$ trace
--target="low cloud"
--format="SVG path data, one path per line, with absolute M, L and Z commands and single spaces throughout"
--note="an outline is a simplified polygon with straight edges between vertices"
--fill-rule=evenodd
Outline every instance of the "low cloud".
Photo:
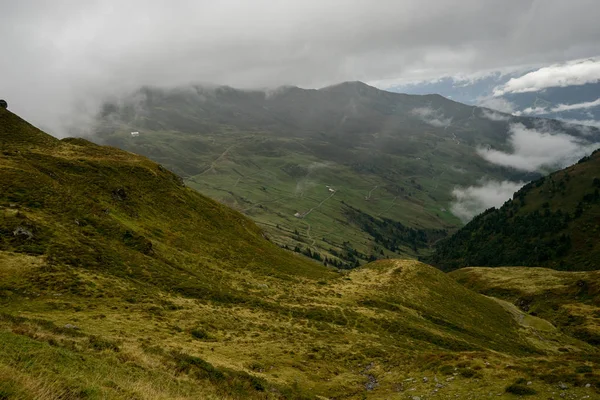
M 478 100 L 478 106 L 489 108 L 503 113 L 512 114 L 516 111 L 517 108 L 515 104 L 505 99 L 501 98 L 488 97 L 484 98 Z
M 412 114 L 420 119 L 424 122 L 430 125 L 437 127 L 446 127 L 450 126 L 452 122 L 452 118 L 446 118 L 441 110 L 435 110 L 429 107 L 423 107 L 419 108 L 416 108 L 411 111 Z
M 514 93 L 537 92 L 552 87 L 565 87 L 600 82 L 600 58 L 590 58 L 592 59 L 577 60 L 563 64 L 556 64 L 536 70 L 517 78 L 512 78 L 505 84 L 494 89 L 494 96 L 501 96 L 510 93 Z
M 510 124 L 509 133 L 509 143 L 513 150 L 512 154 L 498 150 L 478 148 L 477 153 L 491 163 L 502 166 L 530 172 L 546 172 L 552 168 L 562 168 L 572 164 L 583 156 L 588 154 L 598 146 L 562 132 L 554 132 L 542 126 L 538 129 L 528 129 L 522 123 Z
M 455 188 L 452 193 L 455 199 L 450 208 L 452 213 L 466 223 L 474 217 L 489 208 L 494 207 L 499 207 L 507 200 L 512 197 L 513 193 L 520 189 L 526 182 L 498 181 L 483 181 L 477 186 L 470 186 L 466 188 Z
M 598 107 L 600 106 L 600 98 L 597 99 L 597 100 L 589 102 L 578 103 L 574 104 L 560 104 L 552 109 L 553 112 L 557 112 L 568 111 Z
M 600 98 L 594 101 L 580 103 L 570 104 L 560 104 L 556 106 L 551 108 L 541 107 L 530 107 L 525 109 L 521 112 L 513 113 L 516 115 L 546 115 L 552 113 L 564 112 L 566 111 L 583 110 L 591 108 L 600 107 Z
M 492 121 L 499 122 L 505 122 L 510 120 L 511 116 L 506 114 L 500 113 L 493 110 L 486 109 L 482 109 L 482 116 Z
M 583 134 L 592 134 L 598 131 L 591 129 L 593 127 L 600 128 L 600 120 L 588 119 L 589 120 L 569 119 L 559 119 L 559 120 L 567 123 L 573 125 L 570 127 L 575 127 L 579 129 Z

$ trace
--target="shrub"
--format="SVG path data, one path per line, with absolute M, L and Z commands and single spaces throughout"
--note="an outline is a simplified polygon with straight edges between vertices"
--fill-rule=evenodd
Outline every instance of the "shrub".
M 575 371 L 577 373 L 583 374 L 588 373 L 592 373 L 592 367 L 585 365 L 581 365 L 583 366 L 578 366 Z
M 537 394 L 537 391 L 534 389 L 525 385 L 518 383 L 514 383 L 506 387 L 505 392 L 509 393 L 522 396 L 533 395 Z
M 191 332 L 190 332 L 193 337 L 200 340 L 205 340 L 210 338 L 209 334 L 205 331 L 199 328 L 198 328 L 191 330 Z
M 115 342 L 109 340 L 103 339 L 97 336 L 93 335 L 89 337 L 89 345 L 94 349 L 99 351 L 108 350 L 109 350 L 117 352 L 120 350 L 118 346 Z

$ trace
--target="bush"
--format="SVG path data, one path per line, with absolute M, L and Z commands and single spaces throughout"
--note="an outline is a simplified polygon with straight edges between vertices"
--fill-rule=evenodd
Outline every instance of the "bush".
M 592 373 L 592 367 L 585 365 L 581 365 L 583 366 L 578 366 L 575 371 L 577 373 L 583 374 L 588 373 Z
M 533 395 L 537 394 L 537 391 L 534 389 L 525 385 L 518 383 L 514 383 L 505 388 L 505 392 L 509 393 L 522 396 Z
M 200 340 L 205 340 L 210 338 L 209 334 L 205 331 L 199 328 L 198 328 L 191 330 L 191 332 L 190 332 L 193 337 Z
M 108 350 L 114 351 L 117 352 L 120 350 L 118 346 L 115 342 L 108 340 L 100 338 L 97 336 L 93 336 L 93 335 L 89 337 L 89 343 L 92 348 L 99 351 Z

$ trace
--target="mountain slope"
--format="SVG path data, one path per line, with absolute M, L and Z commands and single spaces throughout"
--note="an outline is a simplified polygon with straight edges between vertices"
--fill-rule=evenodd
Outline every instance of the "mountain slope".
M 382 261 L 342 274 L 280 249 L 267 241 L 251 220 L 183 186 L 177 176 L 143 157 L 78 139 L 54 140 L 4 109 L 0 110 L 0 305 L 0 395 L 6 399 L 197 398 L 217 399 L 312 398 L 319 396 L 342 398 L 387 398 L 400 391 L 420 396 L 437 391 L 448 397 L 504 391 L 507 384 L 523 376 L 535 380 L 535 390 L 544 395 L 555 389 L 540 376 L 587 362 L 595 368 L 599 358 L 594 347 L 550 329 L 535 335 L 499 303 L 462 287 L 440 271 L 415 261 Z M 583 395 L 594 391 L 580 383 L 571 392 Z M 532 370 L 540 358 L 553 361 Z M 600 383 L 600 377 L 592 372 L 588 382 Z M 571 354 L 566 358 L 559 348 L 568 348 Z
M 526 185 L 499 209 L 490 209 L 478 216 L 451 237 L 437 244 L 435 253 L 427 260 L 445 271 L 467 266 L 511 266 L 515 265 L 544 266 L 562 270 L 594 270 L 600 268 L 600 247 L 596 237 L 600 222 L 600 151 L 596 151 L 590 156 L 584 158 L 577 164 Z
M 531 129 L 542 123 L 589 141 L 600 141 L 600 133 L 593 131 L 586 137 L 575 127 L 552 121 L 502 116 L 502 120 L 489 119 L 489 110 L 456 103 L 437 95 L 413 96 L 382 91 L 359 82 L 348 82 L 318 90 L 285 87 L 272 91 L 243 91 L 225 87 L 208 88 L 199 86 L 175 89 L 144 88 L 127 98 L 106 104 L 100 117 L 95 140 L 147 156 L 163 164 L 184 177 L 189 186 L 252 217 L 276 243 L 338 266 L 351 267 L 376 258 L 416 256 L 428 253 L 430 245 L 463 224 L 450 211 L 455 186 L 471 186 L 481 179 L 509 180 L 529 180 L 540 175 L 520 172 L 491 164 L 477 154 L 478 147 L 511 151 L 507 142 L 510 123 L 521 123 Z M 132 138 L 131 131 L 141 132 Z
M 466 268 L 451 272 L 450 276 L 465 286 L 480 293 L 509 301 L 528 314 L 544 318 L 571 335 L 594 345 L 600 344 L 600 271 L 584 272 L 567 272 L 550 270 L 542 268 L 503 267 L 501 268 Z

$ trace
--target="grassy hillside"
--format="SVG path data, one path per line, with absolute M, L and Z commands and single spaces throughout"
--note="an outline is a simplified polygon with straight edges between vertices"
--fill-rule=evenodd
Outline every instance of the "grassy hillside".
M 379 261 L 343 274 L 276 247 L 249 219 L 185 187 L 177 176 L 141 156 L 75 139 L 55 140 L 5 110 L 0 110 L 0 397 L 4 399 L 196 399 L 257 399 L 435 397 L 486 396 L 490 393 L 510 397 L 512 392 L 526 390 L 549 396 L 560 381 L 568 381 L 570 394 L 581 396 L 594 394 L 600 378 L 596 372 L 600 358 L 596 347 L 550 328 L 541 330 L 521 323 L 523 313 L 466 289 L 435 268 L 413 261 Z M 534 382 L 527 387 L 520 380 Z M 574 372 L 585 366 L 586 373 Z
M 479 147 L 506 150 L 509 123 L 518 122 L 532 129 L 542 120 L 505 116 L 502 121 L 488 119 L 485 109 L 463 105 L 436 95 L 416 96 L 385 92 L 358 82 L 349 82 L 319 90 L 307 90 L 291 87 L 270 91 L 243 91 L 225 87 L 208 88 L 195 86 L 169 90 L 144 88 L 128 98 L 106 104 L 99 120 L 95 140 L 150 157 L 183 176 L 189 186 L 249 216 L 259 224 L 277 244 L 304 253 L 319 254 L 318 258 L 349 267 L 377 258 L 422 256 L 428 254 L 433 243 L 463 224 L 449 211 L 455 186 L 470 186 L 482 179 L 529 180 L 538 176 L 494 166 L 476 154 Z M 557 122 L 543 120 L 546 125 L 581 136 L 577 129 Z M 397 241 L 395 232 L 414 230 L 410 235 L 423 239 Z M 600 132 L 593 130 L 586 140 L 600 141 Z M 140 131 L 140 136 L 132 137 L 130 131 Z M 381 225 L 395 225 L 395 230 Z
M 594 270 L 600 268 L 600 242 L 596 239 L 600 225 L 600 150 L 584 158 L 577 164 L 526 185 L 499 209 L 491 209 L 478 216 L 450 238 L 437 244 L 435 254 L 425 260 L 445 270 L 451 270 L 466 266 L 509 266 L 513 265 L 544 266 L 561 270 Z
M 450 276 L 465 286 L 477 292 L 509 301 L 531 316 L 539 316 L 551 322 L 565 332 L 571 335 L 596 346 L 600 344 L 600 272 L 568 272 L 556 271 L 542 268 L 505 267 L 501 268 L 465 268 L 452 272 Z

